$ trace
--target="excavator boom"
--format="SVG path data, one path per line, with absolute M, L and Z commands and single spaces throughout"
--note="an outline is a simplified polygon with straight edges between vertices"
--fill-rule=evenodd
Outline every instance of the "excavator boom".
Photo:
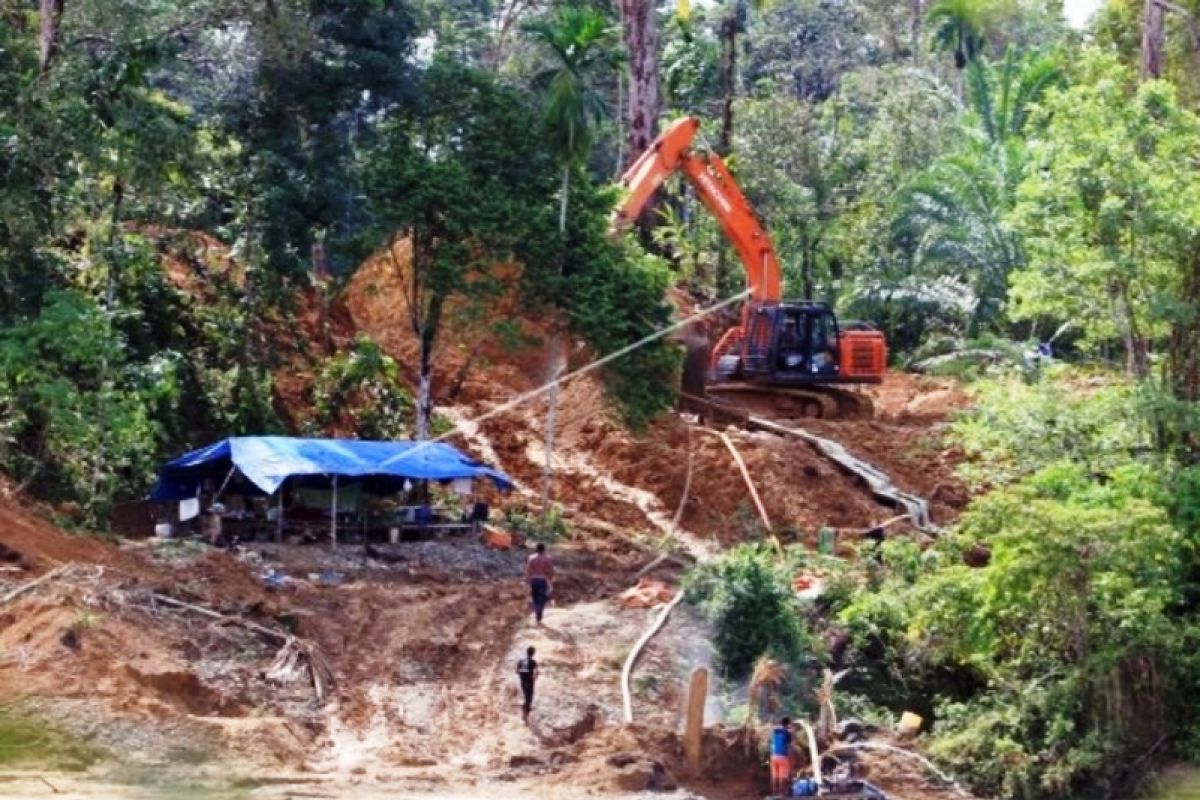
M 721 158 L 717 154 L 693 150 L 692 145 L 700 124 L 695 118 L 685 117 L 671 124 L 629 168 L 621 178 L 628 192 L 614 213 L 613 228 L 618 231 L 635 220 L 665 180 L 680 171 L 696 189 L 701 200 L 720 223 L 746 269 L 753 303 L 777 303 L 781 297 L 781 271 L 770 236 L 758 221 L 746 199 Z

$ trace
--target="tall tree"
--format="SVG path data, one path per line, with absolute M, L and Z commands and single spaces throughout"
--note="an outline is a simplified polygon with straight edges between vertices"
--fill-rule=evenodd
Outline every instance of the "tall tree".
M 492 266 L 510 260 L 525 241 L 547 242 L 546 229 L 553 227 L 553 217 L 545 200 L 553 191 L 556 169 L 537 140 L 527 134 L 537 119 L 518 92 L 498 86 L 485 74 L 438 61 L 420 80 L 418 103 L 411 113 L 394 113 L 367 158 L 365 183 L 374 232 L 405 283 L 406 312 L 411 330 L 418 341 L 417 439 L 426 439 L 430 432 L 434 394 L 432 384 L 434 354 L 449 304 L 461 299 L 494 296 L 505 288 L 493 274 Z M 549 252 L 534 253 L 529 262 L 548 260 Z
M 608 112 L 602 95 L 596 89 L 596 80 L 601 73 L 616 69 L 620 59 L 615 49 L 616 33 L 602 14 L 591 9 L 568 6 L 558 9 L 552 17 L 527 26 L 527 30 L 545 54 L 547 65 L 535 76 L 534 83 L 543 94 L 545 128 L 560 166 L 561 176 L 559 229 L 565 246 L 571 176 L 586 160 L 593 146 L 596 125 Z M 543 500 L 544 511 L 548 513 L 552 502 L 553 454 L 557 408 L 557 379 L 566 365 L 557 329 L 548 339 L 548 381 L 552 383 L 548 398 L 546 433 L 546 455 Z M 564 253 L 559 262 L 561 278 Z
M 1030 172 L 1020 188 L 1014 219 L 1025 231 L 1031 264 L 1013 277 L 1014 313 L 1020 318 L 1072 323 L 1082 334 L 1084 346 L 1100 351 L 1114 344 L 1123 352 L 1128 373 L 1141 379 L 1150 376 L 1150 351 L 1165 340 L 1171 327 L 1194 324 L 1196 308 L 1180 308 L 1179 288 L 1189 284 L 1200 223 L 1200 178 L 1191 166 L 1200 144 L 1200 119 L 1179 107 L 1173 86 L 1153 80 L 1132 91 L 1134 72 L 1118 65 L 1112 57 L 1090 54 L 1082 66 L 1084 78 L 1068 90 L 1050 95 L 1039 113 L 1048 125 L 1033 154 L 1042 168 Z
M 933 40 L 936 49 L 953 52 L 955 68 L 961 70 L 983 50 L 988 0 L 937 0 L 926 12 L 926 22 L 933 26 Z
M 629 80 L 627 121 L 628 159 L 632 161 L 648 148 L 658 132 L 658 120 L 661 113 L 661 101 L 659 88 L 657 12 L 655 0 L 620 0 L 619 5 L 622 17 L 624 42 L 628 57 L 628 72 Z

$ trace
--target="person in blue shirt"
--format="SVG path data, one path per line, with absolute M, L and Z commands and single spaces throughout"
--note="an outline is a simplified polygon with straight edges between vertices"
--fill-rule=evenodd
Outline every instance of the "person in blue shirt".
M 791 750 L 792 742 L 791 721 L 789 717 L 782 717 L 779 725 L 772 730 L 770 764 L 772 784 L 772 795 L 785 797 L 790 795 L 791 762 Z

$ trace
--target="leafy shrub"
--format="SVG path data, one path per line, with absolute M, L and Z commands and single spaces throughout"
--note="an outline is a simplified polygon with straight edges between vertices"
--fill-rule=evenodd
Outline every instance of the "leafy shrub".
M 1103 473 L 1130 461 L 1133 455 L 1148 449 L 1151 439 L 1134 388 L 1120 378 L 1082 373 L 1063 367 L 1051 368 L 1043 380 L 1030 384 L 1014 373 L 976 383 L 972 388 L 974 407 L 952 426 L 951 436 L 968 457 L 959 472 L 972 486 L 999 485 L 1012 482 L 1058 460 L 1066 460 L 1083 464 L 1093 474 Z
M 714 646 L 721 664 L 733 679 L 747 677 L 760 655 L 768 654 L 785 664 L 796 664 L 806 651 L 810 651 L 812 642 L 799 611 L 786 573 L 778 567 L 770 550 L 760 545 L 741 545 L 713 564 L 701 567 L 689 574 L 684 586 L 690 602 L 698 603 L 715 628 Z
M 563 516 L 561 507 L 554 503 L 546 514 L 535 512 L 522 505 L 507 507 L 504 512 L 502 523 L 504 527 L 536 541 L 551 542 L 567 538 L 571 535 L 571 530 Z
M 0 331 L 0 466 L 17 478 L 27 480 L 46 498 L 81 502 L 86 522 L 102 522 L 115 498 L 130 486 L 145 487 L 155 471 L 158 441 L 164 435 L 162 419 L 175 415 L 179 398 L 177 361 L 170 352 L 143 363 L 128 357 L 127 341 L 101 308 L 79 293 L 63 290 L 51 294 L 47 306 L 37 318 Z
M 411 396 L 401 382 L 397 363 L 366 335 L 359 335 L 348 352 L 336 355 L 328 361 L 317 378 L 313 387 L 314 421 L 318 426 L 347 425 L 355 436 L 368 439 L 388 439 L 401 438 L 409 432 L 414 415 L 414 406 Z

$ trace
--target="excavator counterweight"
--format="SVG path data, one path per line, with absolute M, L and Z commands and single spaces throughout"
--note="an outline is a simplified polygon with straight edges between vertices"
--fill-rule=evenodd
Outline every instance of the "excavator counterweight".
M 862 322 L 842 327 L 829 305 L 811 300 L 782 300 L 782 274 L 771 238 L 719 155 L 692 147 L 700 124 L 688 116 L 671 124 L 621 177 L 627 193 L 613 215 L 612 228 L 616 232 L 632 223 L 666 179 L 678 171 L 688 180 L 736 250 L 745 272 L 751 295 L 743 307 L 740 323 L 724 332 L 708 353 L 703 399 L 692 380 L 686 394 L 694 403 L 730 403 L 774 416 L 870 416 L 871 406 L 868 397 L 844 387 L 881 382 L 886 368 L 886 342 L 881 332 Z

